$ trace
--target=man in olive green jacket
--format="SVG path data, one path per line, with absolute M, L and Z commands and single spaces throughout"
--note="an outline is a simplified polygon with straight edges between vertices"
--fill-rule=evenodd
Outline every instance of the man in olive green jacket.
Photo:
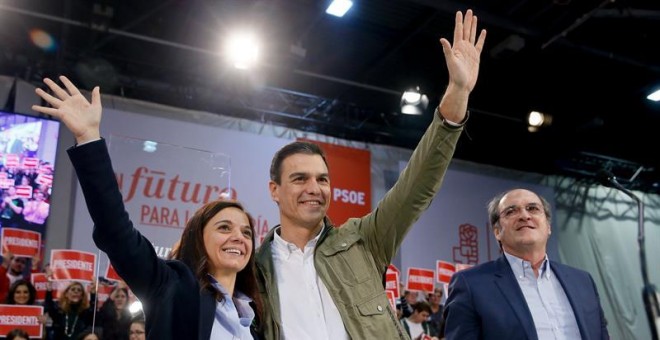
M 431 124 L 422 138 L 397 182 L 378 204 L 375 210 L 363 217 L 350 219 L 338 228 L 332 226 L 326 215 L 331 196 L 329 175 L 324 153 L 312 143 L 294 142 L 284 147 L 274 156 L 270 171 L 271 180 L 269 184 L 272 199 L 278 204 L 281 224 L 268 233 L 257 253 L 257 276 L 264 303 L 264 314 L 260 322 L 266 339 L 407 339 L 384 292 L 383 275 L 411 226 L 427 208 L 439 189 L 466 119 L 468 97 L 477 82 L 480 55 L 485 41 L 485 30 L 477 36 L 477 19 L 469 9 L 463 18 L 462 12 L 457 12 L 453 45 L 446 39 L 440 39 L 449 72 L 449 83 Z

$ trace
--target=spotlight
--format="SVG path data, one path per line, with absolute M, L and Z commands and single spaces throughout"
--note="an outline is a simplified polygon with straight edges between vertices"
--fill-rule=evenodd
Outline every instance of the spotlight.
M 543 113 L 538 111 L 531 111 L 528 115 L 527 122 L 528 120 L 528 132 L 536 132 L 540 128 L 544 126 L 549 126 L 552 122 L 552 116 Z
M 658 89 L 648 95 L 646 98 L 649 100 L 656 102 L 660 101 L 660 89 Z
M 136 314 L 141 311 L 142 311 L 142 305 L 140 301 L 135 301 L 129 306 L 129 310 L 131 314 Z
M 330 14 L 337 17 L 343 17 L 344 14 L 352 7 L 353 3 L 352 1 L 348 0 L 333 0 L 326 10 L 326 13 Z
M 158 143 L 153 141 L 144 141 L 143 146 L 143 151 L 151 153 L 157 151 L 157 147 Z
M 230 62 L 238 69 L 248 69 L 257 63 L 259 52 L 258 42 L 254 35 L 247 33 L 241 33 L 243 34 L 238 34 L 230 38 L 226 46 L 226 52 Z
M 414 87 L 416 88 L 409 89 L 404 92 L 401 99 L 401 113 L 405 114 L 416 115 L 420 115 L 426 110 L 429 101 L 427 96 L 421 93 L 419 87 Z

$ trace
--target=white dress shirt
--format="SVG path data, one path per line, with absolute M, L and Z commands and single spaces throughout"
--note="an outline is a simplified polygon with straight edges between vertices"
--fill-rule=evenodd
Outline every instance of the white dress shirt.
M 279 295 L 282 326 L 282 338 L 290 340 L 306 339 L 323 340 L 335 340 L 350 339 L 346 331 L 340 314 L 331 297 L 327 288 L 318 276 L 314 264 L 314 249 L 320 237 L 320 233 L 306 244 L 303 250 L 281 238 L 278 229 L 275 233 L 272 245 L 274 269 Z
M 522 291 L 533 318 L 539 340 L 553 339 L 560 340 L 572 340 L 581 338 L 576 319 L 571 305 L 560 283 L 552 271 L 547 255 L 540 268 L 538 279 L 534 274 L 531 263 L 504 252 L 506 257 Z

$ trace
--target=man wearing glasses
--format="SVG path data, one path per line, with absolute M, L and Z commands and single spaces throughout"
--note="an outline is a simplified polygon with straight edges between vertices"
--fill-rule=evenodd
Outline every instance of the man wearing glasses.
M 446 339 L 609 339 L 606 323 L 594 282 L 589 273 L 549 260 L 545 249 L 551 233 L 551 211 L 549 203 L 534 192 L 522 189 L 515 189 L 503 193 L 492 199 L 488 205 L 489 222 L 504 254 L 500 258 L 457 273 L 452 278 L 444 313 Z

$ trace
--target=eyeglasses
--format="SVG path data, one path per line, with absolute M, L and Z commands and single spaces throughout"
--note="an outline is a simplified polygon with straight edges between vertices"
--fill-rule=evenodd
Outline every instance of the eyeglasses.
M 544 214 L 544 210 L 543 210 L 542 206 L 536 203 L 530 203 L 523 207 L 514 205 L 515 206 L 510 206 L 506 208 L 501 212 L 499 214 L 496 220 L 496 222 L 501 218 L 507 219 L 511 219 L 520 216 L 523 209 L 531 215 L 536 216 Z

